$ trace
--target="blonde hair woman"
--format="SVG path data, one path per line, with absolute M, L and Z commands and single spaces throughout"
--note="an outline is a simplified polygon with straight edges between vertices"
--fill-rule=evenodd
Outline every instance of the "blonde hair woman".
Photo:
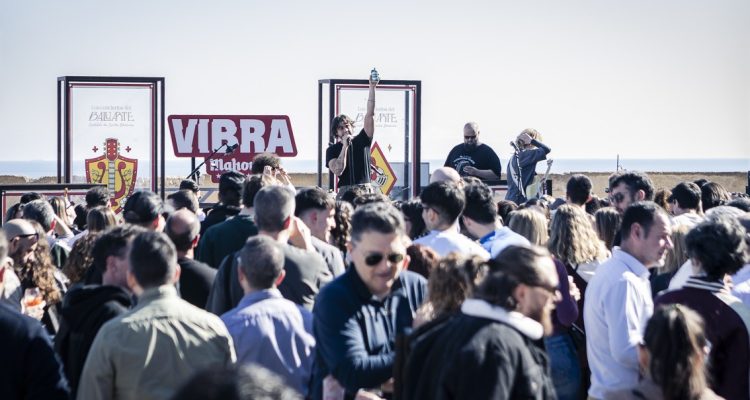
M 530 208 L 516 211 L 511 214 L 511 218 L 508 227 L 513 231 L 526 238 L 532 244 L 541 246 L 545 246 L 549 237 L 547 227 L 547 220 L 544 214 L 540 211 Z
M 551 253 L 568 267 L 568 273 L 574 276 L 579 275 L 584 281 L 588 282 L 594 274 L 596 268 L 600 262 L 608 258 L 607 250 L 592 226 L 589 218 L 585 211 L 579 207 L 566 204 L 558 207 L 552 222 L 550 232 L 550 238 L 547 246 Z

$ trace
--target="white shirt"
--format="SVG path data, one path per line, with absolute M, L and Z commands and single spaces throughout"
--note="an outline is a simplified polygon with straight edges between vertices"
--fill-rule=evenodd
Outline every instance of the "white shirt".
M 632 256 L 619 248 L 614 247 L 612 258 L 601 264 L 587 286 L 584 309 L 584 317 L 587 339 L 587 351 L 591 374 L 591 385 L 588 395 L 601 400 L 607 392 L 635 386 L 638 382 L 638 371 L 637 346 L 641 341 L 646 323 L 653 313 L 653 308 L 648 269 Z
M 490 255 L 481 245 L 456 231 L 455 229 L 450 228 L 444 231 L 433 230 L 429 234 L 414 241 L 413 243 L 423 245 L 431 248 L 443 258 L 450 253 L 455 252 L 465 255 L 477 255 L 489 260 Z
M 750 264 L 745 264 L 736 274 L 732 276 L 733 285 L 732 290 L 732 294 L 741 300 L 746 306 L 750 307 Z
M 494 258 L 499 254 L 507 247 L 512 245 L 525 246 L 529 246 L 530 244 L 526 238 L 518 234 L 505 226 L 497 229 L 483 237 L 479 241 L 483 248 L 489 252 L 491 257 Z

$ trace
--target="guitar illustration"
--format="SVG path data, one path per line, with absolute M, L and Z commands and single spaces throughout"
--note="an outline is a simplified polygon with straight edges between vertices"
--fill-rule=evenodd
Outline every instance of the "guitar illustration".
M 553 162 L 552 158 L 546 161 L 548 167 L 542 177 L 537 179 L 529 185 L 526 188 L 527 199 L 536 198 L 540 198 L 546 194 L 546 188 L 547 190 L 546 184 Z
M 106 138 L 104 145 L 104 154 L 95 158 L 85 160 L 87 182 L 92 183 L 103 183 L 107 185 L 111 198 L 111 205 L 116 214 L 121 211 L 127 197 L 133 192 L 137 174 L 137 168 L 138 160 L 125 157 L 120 154 L 120 149 L 119 140 L 114 138 Z

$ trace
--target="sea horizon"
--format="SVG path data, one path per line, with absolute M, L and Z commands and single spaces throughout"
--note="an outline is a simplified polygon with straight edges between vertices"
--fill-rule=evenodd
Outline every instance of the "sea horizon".
M 709 173 L 726 172 L 750 172 L 750 159 L 742 158 L 712 159 L 634 159 L 620 158 L 619 163 L 619 169 L 649 172 Z M 53 160 L 31 160 L 29 161 L 0 161 L 0 175 L 21 176 L 33 179 L 50 176 L 57 176 L 57 162 Z M 618 167 L 617 159 L 554 159 L 551 170 L 551 174 L 561 174 L 575 172 L 614 172 Z M 298 159 L 282 158 L 282 164 L 289 173 L 317 173 L 317 160 L 311 159 Z M 191 172 L 189 159 L 183 160 L 167 160 L 165 166 L 166 177 L 186 176 Z M 428 159 L 421 162 L 429 164 L 430 171 L 443 165 L 444 159 Z M 536 168 L 541 172 L 547 165 L 541 161 Z M 75 169 L 84 169 L 81 161 Z M 503 165 L 504 172 L 507 165 Z

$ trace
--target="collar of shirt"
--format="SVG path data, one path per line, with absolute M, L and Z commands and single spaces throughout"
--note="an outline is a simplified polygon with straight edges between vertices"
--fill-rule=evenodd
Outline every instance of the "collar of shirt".
M 650 273 L 648 269 L 639 261 L 634 257 L 617 246 L 614 246 L 612 253 L 612 258 L 618 260 L 624 264 L 627 268 L 637 276 L 643 279 L 649 279 Z
M 158 287 L 145 289 L 142 293 L 138 298 L 138 307 L 136 308 L 141 308 L 154 301 L 159 299 L 172 297 L 177 298 L 177 290 L 174 285 L 170 284 L 159 286 Z
M 479 239 L 479 243 L 484 244 L 498 237 L 505 236 L 510 228 L 508 228 L 504 226 L 503 227 L 496 229 Z
M 376 298 L 367 287 L 357 272 L 355 267 L 352 262 L 345 274 L 348 274 L 353 285 L 354 290 L 358 297 L 365 303 L 369 302 Z M 400 275 L 396 278 L 389 294 L 383 300 L 375 300 L 379 303 L 385 302 L 387 298 L 402 293 L 402 284 Z
M 461 312 L 466 315 L 493 320 L 508 324 L 526 336 L 533 340 L 537 340 L 543 338 L 544 328 L 540 323 L 531 319 L 516 311 L 508 311 L 501 307 L 493 305 L 483 300 L 475 299 L 466 299 L 461 306 Z
M 241 309 L 247 307 L 264 300 L 271 299 L 284 298 L 280 292 L 277 288 L 271 288 L 269 289 L 261 290 L 252 292 L 244 296 L 239 303 L 237 308 Z
M 693 276 L 688 279 L 683 287 L 687 288 L 688 287 L 697 289 L 706 290 L 712 293 L 716 293 L 720 292 L 729 293 L 730 291 L 723 281 L 719 280 L 714 280 L 710 279 L 705 276 Z

